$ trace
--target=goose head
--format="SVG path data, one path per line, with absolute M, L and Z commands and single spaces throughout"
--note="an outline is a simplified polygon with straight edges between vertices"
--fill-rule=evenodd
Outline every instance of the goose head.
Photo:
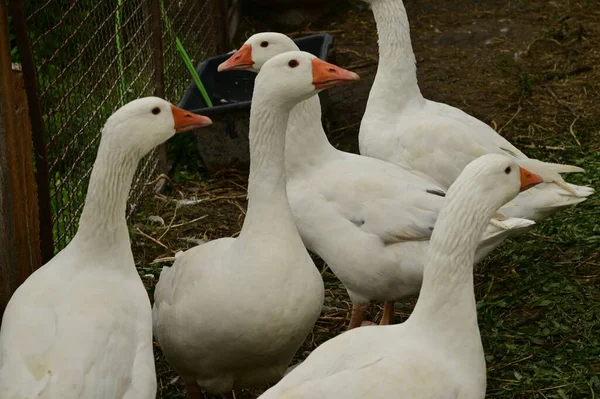
M 261 32 L 253 35 L 244 43 L 240 49 L 218 67 L 218 72 L 234 70 L 250 70 L 256 73 L 261 69 L 265 62 L 277 55 L 290 51 L 299 51 L 298 47 L 293 40 L 283 34 L 274 32 Z
M 262 67 L 255 81 L 255 93 L 259 90 L 264 93 L 273 101 L 291 108 L 296 104 L 309 98 L 324 89 L 348 83 L 360 79 L 357 74 L 321 60 L 310 53 L 299 51 L 291 51 L 276 56 L 267 61 Z
M 129 102 L 110 116 L 106 123 L 102 132 L 102 141 L 110 144 L 111 148 L 135 152 L 141 157 L 148 153 L 155 147 L 163 143 L 177 133 L 183 132 L 211 125 L 212 121 L 207 117 L 189 112 L 177 107 L 159 97 L 146 97 Z
M 515 197 L 521 192 L 543 182 L 541 177 L 519 166 L 515 160 L 507 156 L 499 154 L 487 154 L 476 159 L 466 166 L 460 176 L 448 191 L 447 197 L 451 196 L 452 191 L 456 192 L 463 188 L 463 193 L 468 193 L 469 197 L 476 198 L 480 204 L 486 204 L 495 211 Z

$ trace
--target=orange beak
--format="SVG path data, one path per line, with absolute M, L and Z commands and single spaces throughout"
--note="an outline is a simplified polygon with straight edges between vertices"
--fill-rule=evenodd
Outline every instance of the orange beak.
M 348 83 L 359 79 L 359 75 L 355 73 L 326 62 L 318 58 L 314 58 L 312 61 L 313 84 L 317 90 L 324 89 Z
M 204 127 L 212 124 L 212 120 L 208 117 L 192 113 L 184 110 L 173 105 L 171 105 L 171 108 L 174 121 L 174 125 L 176 133 L 184 132 L 195 129 Z
M 524 191 L 534 186 L 543 182 L 543 180 L 540 176 L 529 171 L 523 168 L 519 168 L 520 170 L 520 177 L 521 183 L 520 192 Z
M 245 44 L 227 60 L 221 64 L 217 68 L 218 72 L 226 71 L 241 70 L 245 70 L 253 68 L 254 63 L 252 59 L 252 48 L 250 44 Z

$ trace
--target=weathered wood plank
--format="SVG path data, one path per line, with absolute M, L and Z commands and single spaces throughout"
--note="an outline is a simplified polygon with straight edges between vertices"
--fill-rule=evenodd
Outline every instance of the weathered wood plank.
M 6 304 L 14 291 L 29 275 L 41 265 L 40 240 L 37 193 L 35 180 L 31 130 L 27 101 L 22 74 L 12 66 L 10 52 L 7 12 L 3 2 L 0 6 L 0 291 L 0 314 L 4 309 Z

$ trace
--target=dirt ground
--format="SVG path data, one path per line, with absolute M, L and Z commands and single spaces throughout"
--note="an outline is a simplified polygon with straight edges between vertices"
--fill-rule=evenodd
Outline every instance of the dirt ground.
M 574 163 L 595 170 L 575 182 L 596 185 L 600 174 L 600 109 L 598 105 L 600 82 L 600 12 L 595 1 L 487 0 L 406 0 L 421 90 L 427 98 L 456 106 L 488 123 L 530 155 L 549 161 Z M 574 211 L 552 221 L 487 260 L 476 273 L 477 298 L 484 302 L 480 311 L 484 342 L 488 356 L 488 397 L 515 398 L 600 398 L 600 370 L 599 315 L 590 309 L 598 309 L 600 266 L 597 200 L 589 200 L 579 214 Z M 183 165 L 164 193 L 148 199 L 135 219 L 132 233 L 136 260 L 141 274 L 151 293 L 162 267 L 171 265 L 173 253 L 192 247 L 200 241 L 238 235 L 244 218 L 246 177 L 242 172 L 230 171 L 208 178 L 192 167 Z M 331 141 L 342 150 L 356 151 L 358 128 L 377 66 L 377 38 L 372 14 L 367 5 L 358 1 L 349 1 L 321 19 L 292 27 L 279 25 L 260 17 L 245 16 L 237 36 L 240 44 L 248 35 L 265 30 L 277 30 L 295 37 L 327 31 L 335 36 L 333 59 L 336 64 L 359 73 L 362 79 L 356 84 L 333 89 L 329 93 L 332 104 L 325 116 L 325 126 Z M 314 261 L 323 272 L 327 290 L 323 315 L 296 358 L 300 361 L 321 343 L 343 331 L 348 319 L 349 302 L 344 289 L 319 258 Z M 175 374 L 162 357 L 157 345 L 159 398 L 186 397 Z M 580 312 L 577 317 L 587 323 L 571 327 L 567 333 L 549 333 L 540 338 L 538 332 L 527 332 L 547 322 L 551 332 L 553 322 L 561 322 L 555 312 Z M 395 322 L 400 322 L 408 316 L 414 303 L 413 299 L 397 306 Z M 549 308 L 545 301 L 557 304 L 569 298 L 581 298 L 579 305 Z M 537 297 L 535 305 L 518 307 L 520 296 Z M 526 282 L 543 281 L 538 292 L 523 288 Z M 257 397 L 261 390 L 237 392 L 237 398 Z M 377 321 L 382 309 L 374 305 L 368 317 Z M 573 282 L 577 295 L 565 289 L 567 282 Z M 520 267 L 519 262 L 533 265 L 527 271 Z M 532 338 L 523 344 L 519 334 Z M 551 281 L 545 278 L 554 272 L 558 273 Z M 545 357 L 555 359 L 549 364 L 543 363 Z M 584 229 L 579 221 L 588 217 Z M 536 339 L 544 341 L 537 348 Z

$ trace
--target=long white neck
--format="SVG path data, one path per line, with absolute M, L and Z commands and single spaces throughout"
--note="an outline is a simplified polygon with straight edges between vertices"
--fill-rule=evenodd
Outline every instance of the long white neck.
M 334 156 L 337 151 L 328 140 L 322 125 L 321 118 L 321 108 L 319 97 L 316 95 L 295 106 L 290 113 L 286 136 L 285 153 L 285 157 L 286 173 L 288 178 L 294 174 L 303 170 L 309 169 L 321 163 Z
M 288 123 L 290 109 L 283 105 L 262 96 L 260 91 L 255 88 L 250 117 L 249 144 L 251 161 L 248 188 L 248 207 L 240 238 L 249 230 L 277 233 L 281 228 L 296 231 L 286 193 L 286 179 L 284 167 L 285 133 Z
M 424 270 L 423 283 L 417 304 L 411 317 L 415 321 L 427 325 L 430 330 L 439 332 L 454 340 L 468 339 L 474 336 L 479 336 L 473 280 L 474 254 L 483 232 L 495 210 L 482 202 L 478 195 L 472 195 L 472 187 L 464 187 L 470 183 L 464 179 L 456 181 L 446 197 L 447 202 L 439 216 L 432 235 L 429 248 L 429 258 Z
M 80 247 L 89 244 L 92 249 L 102 252 L 109 248 L 113 250 L 121 249 L 130 251 L 129 235 L 126 222 L 126 205 L 133 178 L 140 158 L 137 154 L 125 151 L 119 148 L 112 148 L 109 140 L 102 139 L 100 144 L 96 160 L 90 178 L 85 204 L 80 218 L 78 231 L 74 239 Z
M 424 101 L 418 86 L 416 71 L 416 62 L 410 39 L 410 29 L 406 11 L 401 0 L 377 0 L 371 5 L 377 26 L 379 50 L 379 61 L 376 76 L 368 99 L 366 112 L 377 110 L 377 112 L 397 112 L 411 102 L 423 103 Z

